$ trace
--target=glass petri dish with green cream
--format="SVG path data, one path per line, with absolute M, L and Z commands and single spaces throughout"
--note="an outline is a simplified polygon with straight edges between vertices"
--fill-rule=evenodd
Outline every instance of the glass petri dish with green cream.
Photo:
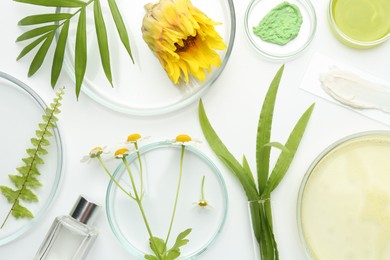
M 390 132 L 366 132 L 347 137 L 333 144 L 317 157 L 310 167 L 305 176 L 300 189 L 298 203 L 298 217 L 300 234 L 308 255 L 312 259 L 362 259 L 367 260 L 390 259 Z
M 267 60 L 279 62 L 285 62 L 296 58 L 304 52 L 313 40 L 315 34 L 317 21 L 314 7 L 309 0 L 252 0 L 248 6 L 245 13 L 244 20 L 245 33 L 249 42 L 254 49 L 258 53 Z
M 390 17 L 389 13 L 390 7 L 390 1 L 386 0 L 329 0 L 328 16 L 331 29 L 340 41 L 349 46 L 357 48 L 370 48 L 378 45 L 390 38 Z

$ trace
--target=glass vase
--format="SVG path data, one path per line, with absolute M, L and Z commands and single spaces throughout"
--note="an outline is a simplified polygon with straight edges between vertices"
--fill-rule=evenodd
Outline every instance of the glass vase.
M 271 202 L 270 198 L 260 200 L 248 201 L 248 207 L 250 222 L 252 226 L 252 230 L 251 230 L 254 252 L 254 260 L 271 260 L 278 259 L 278 254 L 277 247 L 273 232 L 272 219 L 272 213 Z

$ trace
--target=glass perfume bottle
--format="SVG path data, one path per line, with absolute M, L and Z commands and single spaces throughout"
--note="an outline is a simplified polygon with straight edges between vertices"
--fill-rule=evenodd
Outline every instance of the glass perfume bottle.
M 97 229 L 91 225 L 95 219 L 100 207 L 96 204 L 88 200 L 84 197 L 80 196 L 70 214 L 71 215 L 60 216 L 55 219 L 46 237 L 34 258 L 34 260 L 81 260 L 85 259 L 89 251 L 97 237 L 98 233 Z

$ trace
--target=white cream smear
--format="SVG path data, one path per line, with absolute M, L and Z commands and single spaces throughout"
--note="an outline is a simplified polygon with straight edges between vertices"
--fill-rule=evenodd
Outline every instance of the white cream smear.
M 390 87 L 389 87 L 364 79 L 353 73 L 333 67 L 327 72 L 320 74 L 321 87 L 332 97 L 343 104 L 356 108 L 363 109 L 376 109 L 390 114 Z
M 313 169 L 304 189 L 301 207 L 301 221 L 305 240 L 315 260 L 337 260 L 341 259 L 358 260 L 390 260 L 390 254 L 390 135 L 371 135 L 366 137 L 360 137 L 343 143 L 323 157 Z

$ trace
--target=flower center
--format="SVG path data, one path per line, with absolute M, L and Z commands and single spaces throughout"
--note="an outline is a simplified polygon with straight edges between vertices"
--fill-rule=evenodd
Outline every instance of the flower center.
M 190 136 L 183 134 L 179 135 L 176 137 L 176 142 L 182 142 L 182 143 L 191 141 L 192 140 Z
M 123 155 L 128 154 L 128 149 L 126 148 L 121 148 L 117 150 L 116 150 L 114 155 L 116 156 L 114 157 L 123 157 Z
M 177 43 L 175 43 L 176 51 L 177 52 L 184 52 L 188 50 L 190 48 L 194 46 L 195 46 L 196 36 L 188 36 L 187 39 L 183 40 L 184 44 L 185 45 L 181 46 Z
M 130 142 L 134 142 L 140 139 L 141 137 L 141 135 L 137 133 L 133 134 L 132 134 L 128 136 L 127 141 Z

